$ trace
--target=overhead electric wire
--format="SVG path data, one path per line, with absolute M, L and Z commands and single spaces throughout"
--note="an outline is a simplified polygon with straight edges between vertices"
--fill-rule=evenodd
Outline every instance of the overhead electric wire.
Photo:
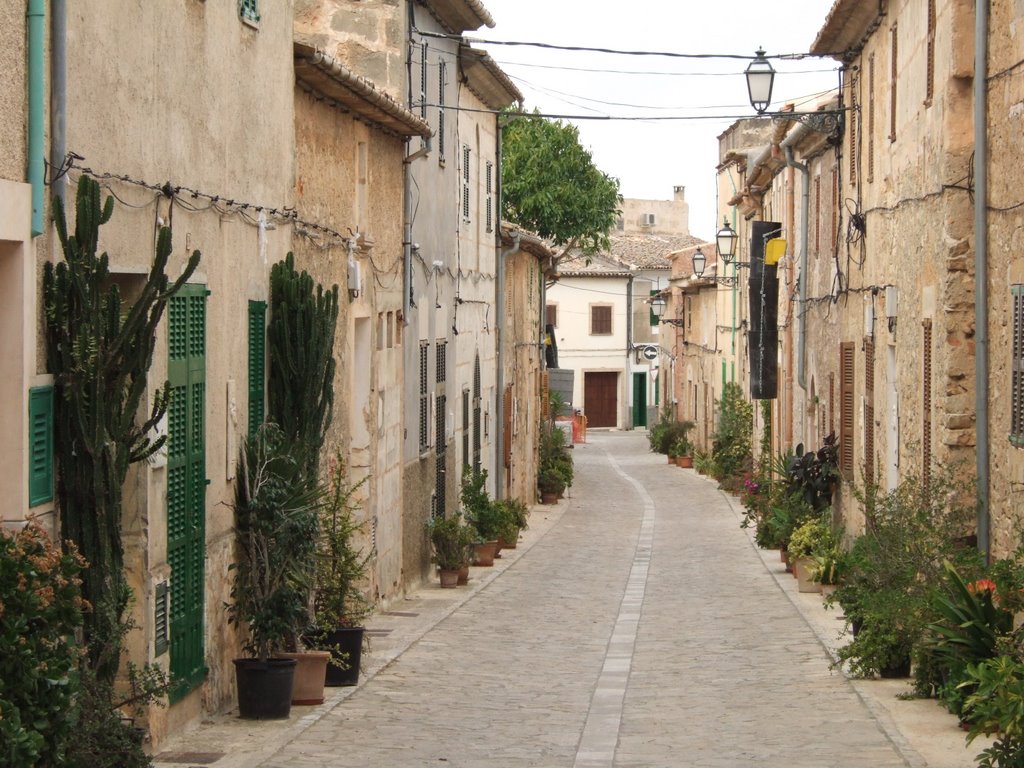
M 744 75 L 743 71 L 713 72 L 672 72 L 648 70 L 626 70 L 542 64 L 498 60 L 494 60 L 501 67 L 509 66 L 584 72 L 588 73 L 678 77 L 717 77 L 722 76 L 735 77 Z M 838 66 L 824 69 L 786 70 L 785 75 L 817 74 L 840 71 Z
M 430 32 L 414 28 L 411 33 L 424 37 L 456 40 L 467 43 L 519 47 L 535 47 L 545 49 L 578 52 L 588 52 L 634 56 L 652 56 L 689 59 L 724 59 L 753 60 L 758 56 L 747 54 L 712 53 L 686 53 L 661 51 L 627 50 L 599 47 L 563 45 L 533 41 L 490 40 L 466 35 Z M 830 53 L 807 53 L 765 54 L 764 58 L 780 60 L 801 60 L 805 58 L 830 58 L 834 55 Z

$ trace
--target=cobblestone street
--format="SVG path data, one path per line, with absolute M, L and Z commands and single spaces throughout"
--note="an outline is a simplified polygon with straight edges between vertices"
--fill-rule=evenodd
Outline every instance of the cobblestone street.
M 382 642 L 400 644 L 402 622 L 431 624 L 379 666 L 359 688 L 316 708 L 295 708 L 290 724 L 243 723 L 235 717 L 189 738 L 191 748 L 224 751 L 214 765 L 314 768 L 331 766 L 580 767 L 776 766 L 790 768 L 932 766 L 901 734 L 885 711 L 831 666 L 826 648 L 780 577 L 769 572 L 769 560 L 739 527 L 737 510 L 715 484 L 691 471 L 666 466 L 664 457 L 649 452 L 645 433 L 595 433 L 574 451 L 577 478 L 570 497 L 551 513 L 538 506 L 520 549 L 506 554 L 499 570 L 474 568 L 475 593 L 428 587 L 380 619 L 396 629 L 377 630 Z M 961 734 L 951 733 L 955 765 L 970 765 Z M 918 702 L 950 729 L 934 702 Z M 374 639 L 370 658 L 382 650 Z M 838 625 L 834 611 L 823 620 Z M 224 748 L 232 739 L 240 752 Z

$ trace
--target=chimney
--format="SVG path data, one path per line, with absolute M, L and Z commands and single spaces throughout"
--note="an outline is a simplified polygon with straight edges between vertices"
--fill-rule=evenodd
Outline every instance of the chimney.
M 685 186 L 676 186 L 673 188 L 674 194 L 674 201 L 685 201 Z

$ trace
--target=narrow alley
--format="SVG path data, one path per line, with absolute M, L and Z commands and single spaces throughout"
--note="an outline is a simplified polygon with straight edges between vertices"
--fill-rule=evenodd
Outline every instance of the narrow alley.
M 885 724 L 852 682 L 830 668 L 826 649 L 738 523 L 738 514 L 715 484 L 691 471 L 665 466 L 663 457 L 649 452 L 644 432 L 595 433 L 575 449 L 576 481 L 570 497 L 553 510 L 536 506 L 521 548 L 506 555 L 498 570 L 473 568 L 474 593 L 428 586 L 378 619 L 370 650 L 371 669 L 358 689 L 338 689 L 321 708 L 295 708 L 289 723 L 252 723 L 228 716 L 185 737 L 175 749 L 157 756 L 157 764 L 195 765 L 198 753 L 219 755 L 211 765 L 315 768 L 331 766 L 576 767 L 762 766 L 866 768 L 931 765 Z M 424 629 L 382 662 L 379 656 L 417 621 Z

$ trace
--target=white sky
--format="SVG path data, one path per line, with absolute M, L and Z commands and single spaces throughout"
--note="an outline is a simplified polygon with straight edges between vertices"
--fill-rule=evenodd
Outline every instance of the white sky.
M 526 109 L 539 108 L 543 113 L 630 116 L 725 115 L 727 119 L 652 121 L 578 121 L 582 144 L 591 150 L 597 167 L 620 180 L 623 197 L 670 200 L 674 186 L 683 184 L 690 207 L 690 233 L 709 240 L 717 229 L 715 191 L 718 137 L 735 119 L 752 116 L 743 75 L 748 60 L 674 58 L 557 51 L 533 47 L 473 45 L 486 49 L 524 93 Z M 752 55 L 760 45 L 771 55 L 808 51 L 834 0 L 729 0 L 721 5 L 690 0 L 483 0 L 497 27 L 468 33 L 469 37 L 639 51 Z M 776 71 L 773 109 L 791 101 L 810 109 L 816 95 L 838 86 L 837 63 L 831 59 L 806 58 L 798 61 L 772 61 Z M 629 70 L 647 73 L 686 73 L 682 74 L 620 74 L 597 70 Z

